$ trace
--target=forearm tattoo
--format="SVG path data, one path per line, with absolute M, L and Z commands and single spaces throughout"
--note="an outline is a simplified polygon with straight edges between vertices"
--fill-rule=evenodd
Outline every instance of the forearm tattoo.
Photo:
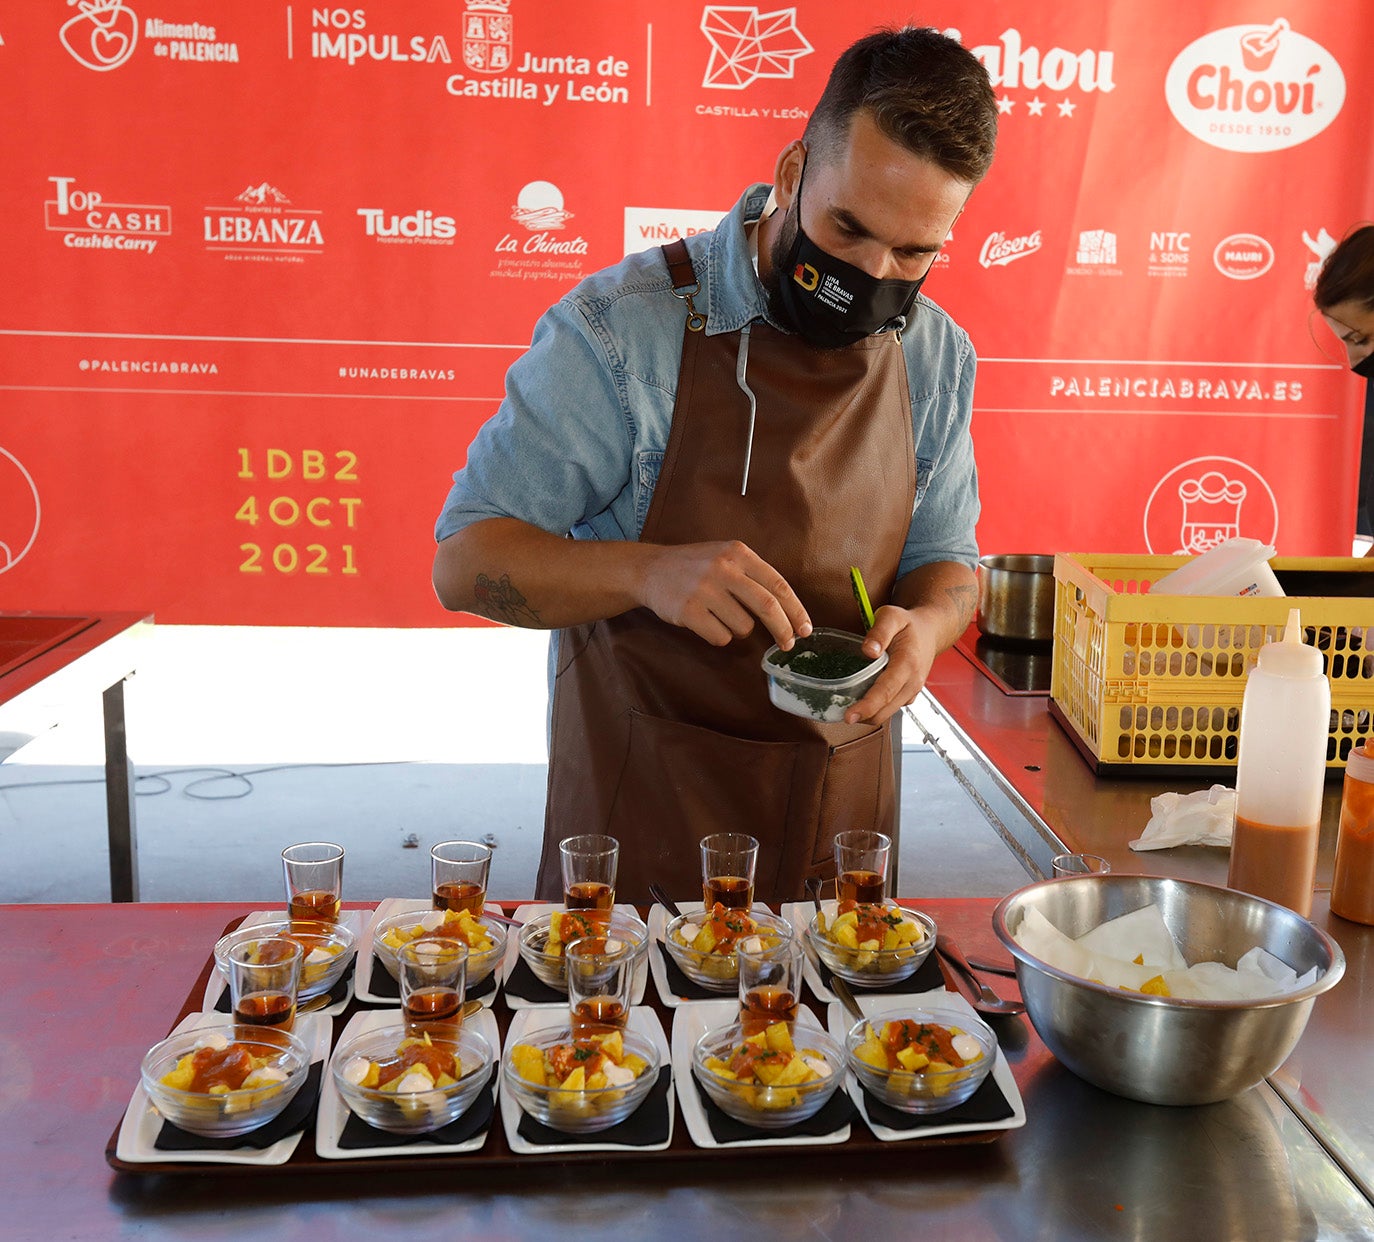
M 474 594 L 478 609 L 482 615 L 512 625 L 539 628 L 544 628 L 537 612 L 530 608 L 526 599 L 517 588 L 513 586 L 508 575 L 502 575 L 499 580 L 494 580 L 483 573 L 479 573 L 474 586 Z
M 946 588 L 946 594 L 953 604 L 960 621 L 960 625 L 965 628 L 972 622 L 976 608 L 978 591 L 976 585 L 970 584 Z

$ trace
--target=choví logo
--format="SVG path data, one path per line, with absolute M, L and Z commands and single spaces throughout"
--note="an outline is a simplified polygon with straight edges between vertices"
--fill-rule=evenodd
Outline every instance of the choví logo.
M 1292 29 L 1282 16 L 1269 26 L 1231 26 L 1206 34 L 1179 51 L 1165 77 L 1165 99 L 1176 120 L 1193 136 L 1220 149 L 1250 153 L 1272 151 L 1299 145 L 1321 133 L 1339 115 L 1347 93 L 1343 71 L 1333 55 L 1314 40 Z
M 1222 239 L 1217 245 L 1213 254 L 1214 265 L 1223 275 L 1236 280 L 1250 280 L 1260 277 L 1270 270 L 1275 260 L 1275 253 L 1271 244 L 1264 238 L 1254 234 L 1238 233 Z

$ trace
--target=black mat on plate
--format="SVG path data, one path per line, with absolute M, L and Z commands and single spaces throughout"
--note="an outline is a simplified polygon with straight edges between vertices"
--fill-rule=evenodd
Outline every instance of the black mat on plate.
M 284 1110 L 269 1123 L 244 1135 L 221 1138 L 209 1137 L 189 1133 L 169 1121 L 165 1121 L 154 1143 L 155 1150 L 172 1152 L 223 1151 L 245 1148 L 265 1149 L 280 1140 L 302 1129 L 314 1120 L 321 1086 L 323 1061 L 315 1061 L 310 1065 L 306 1081 Z
M 399 1002 L 399 985 L 380 958 L 374 954 L 372 964 L 372 972 L 368 987 L 369 994 L 384 1001 L 393 1000 Z M 465 989 L 465 999 L 479 999 L 495 992 L 496 986 L 496 975 L 498 971 L 494 970 L 478 984 Z M 363 998 L 359 998 L 362 1003 L 379 1003 L 375 1001 L 369 1002 Z
M 507 996 L 514 996 L 533 1004 L 567 1004 L 567 991 L 559 991 L 546 984 L 535 975 L 526 960 L 519 956 L 504 985 Z
M 851 990 L 858 996 L 870 994 L 882 995 L 916 993 L 944 989 L 946 985 L 936 954 L 932 952 L 911 975 L 904 979 L 879 987 L 865 987 L 850 983 Z M 818 960 L 820 980 L 829 989 L 834 975 L 826 965 Z
M 864 1087 L 863 1091 L 868 1118 L 874 1123 L 895 1130 L 909 1130 L 954 1124 L 988 1123 L 1008 1119 L 1014 1115 L 1013 1108 L 990 1073 L 967 1101 L 951 1109 L 933 1114 L 919 1115 L 902 1112 L 881 1101 Z
M 324 1009 L 347 999 L 349 986 L 353 976 L 356 964 L 356 957 L 345 969 L 327 994 L 328 1001 Z M 214 1006 L 215 1011 L 227 1014 L 231 1011 L 230 992 L 225 983 Z
M 783 1129 L 761 1128 L 748 1125 L 729 1116 L 716 1105 L 693 1073 L 692 1079 L 714 1140 L 721 1144 L 766 1138 L 774 1139 L 804 1136 L 819 1137 L 829 1135 L 852 1121 L 857 1114 L 857 1110 L 841 1082 L 825 1105 L 812 1117 Z
M 347 1150 L 400 1147 L 423 1143 L 449 1145 L 456 1145 L 467 1141 L 488 1128 L 494 1112 L 494 1098 L 495 1080 L 493 1076 L 463 1114 L 440 1128 L 421 1134 L 399 1134 L 375 1128 L 365 1122 L 350 1110 L 344 1128 L 337 1142 L 339 1148 Z
M 604 1130 L 585 1134 L 569 1134 L 547 1127 L 523 1111 L 516 1133 L 533 1145 L 603 1144 L 610 1143 L 627 1146 L 650 1146 L 667 1142 L 670 1134 L 668 1096 L 672 1076 L 666 1067 L 661 1067 L 655 1083 L 640 1106 L 626 1120 Z
M 734 998 L 738 992 L 734 984 L 722 990 L 709 989 L 695 982 L 685 975 L 659 939 L 652 943 L 654 950 L 658 953 L 665 969 L 664 978 L 671 993 L 682 1000 L 714 1000 Z

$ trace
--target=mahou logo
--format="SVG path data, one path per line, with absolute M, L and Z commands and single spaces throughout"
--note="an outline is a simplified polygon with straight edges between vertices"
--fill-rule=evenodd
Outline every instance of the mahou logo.
M 1194 137 L 1222 149 L 1248 153 L 1274 151 L 1298 145 L 1318 135 L 1339 115 L 1345 99 L 1345 78 L 1339 63 L 1322 45 L 1292 29 L 1286 19 L 1280 17 L 1270 26 L 1232 26 L 1206 34 L 1183 49 L 1171 64 L 1165 79 L 1165 99 L 1176 120 Z

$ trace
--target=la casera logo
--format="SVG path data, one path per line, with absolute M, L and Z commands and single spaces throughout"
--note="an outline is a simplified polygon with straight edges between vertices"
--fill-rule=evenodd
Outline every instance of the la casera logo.
M 1175 119 L 1193 136 L 1220 149 L 1251 153 L 1279 150 L 1302 144 L 1323 131 L 1340 113 L 1346 94 L 1344 73 L 1333 55 L 1318 42 L 1292 29 L 1284 17 L 1267 26 L 1230 26 L 1204 35 L 1180 51 L 1165 76 L 1165 98 Z

